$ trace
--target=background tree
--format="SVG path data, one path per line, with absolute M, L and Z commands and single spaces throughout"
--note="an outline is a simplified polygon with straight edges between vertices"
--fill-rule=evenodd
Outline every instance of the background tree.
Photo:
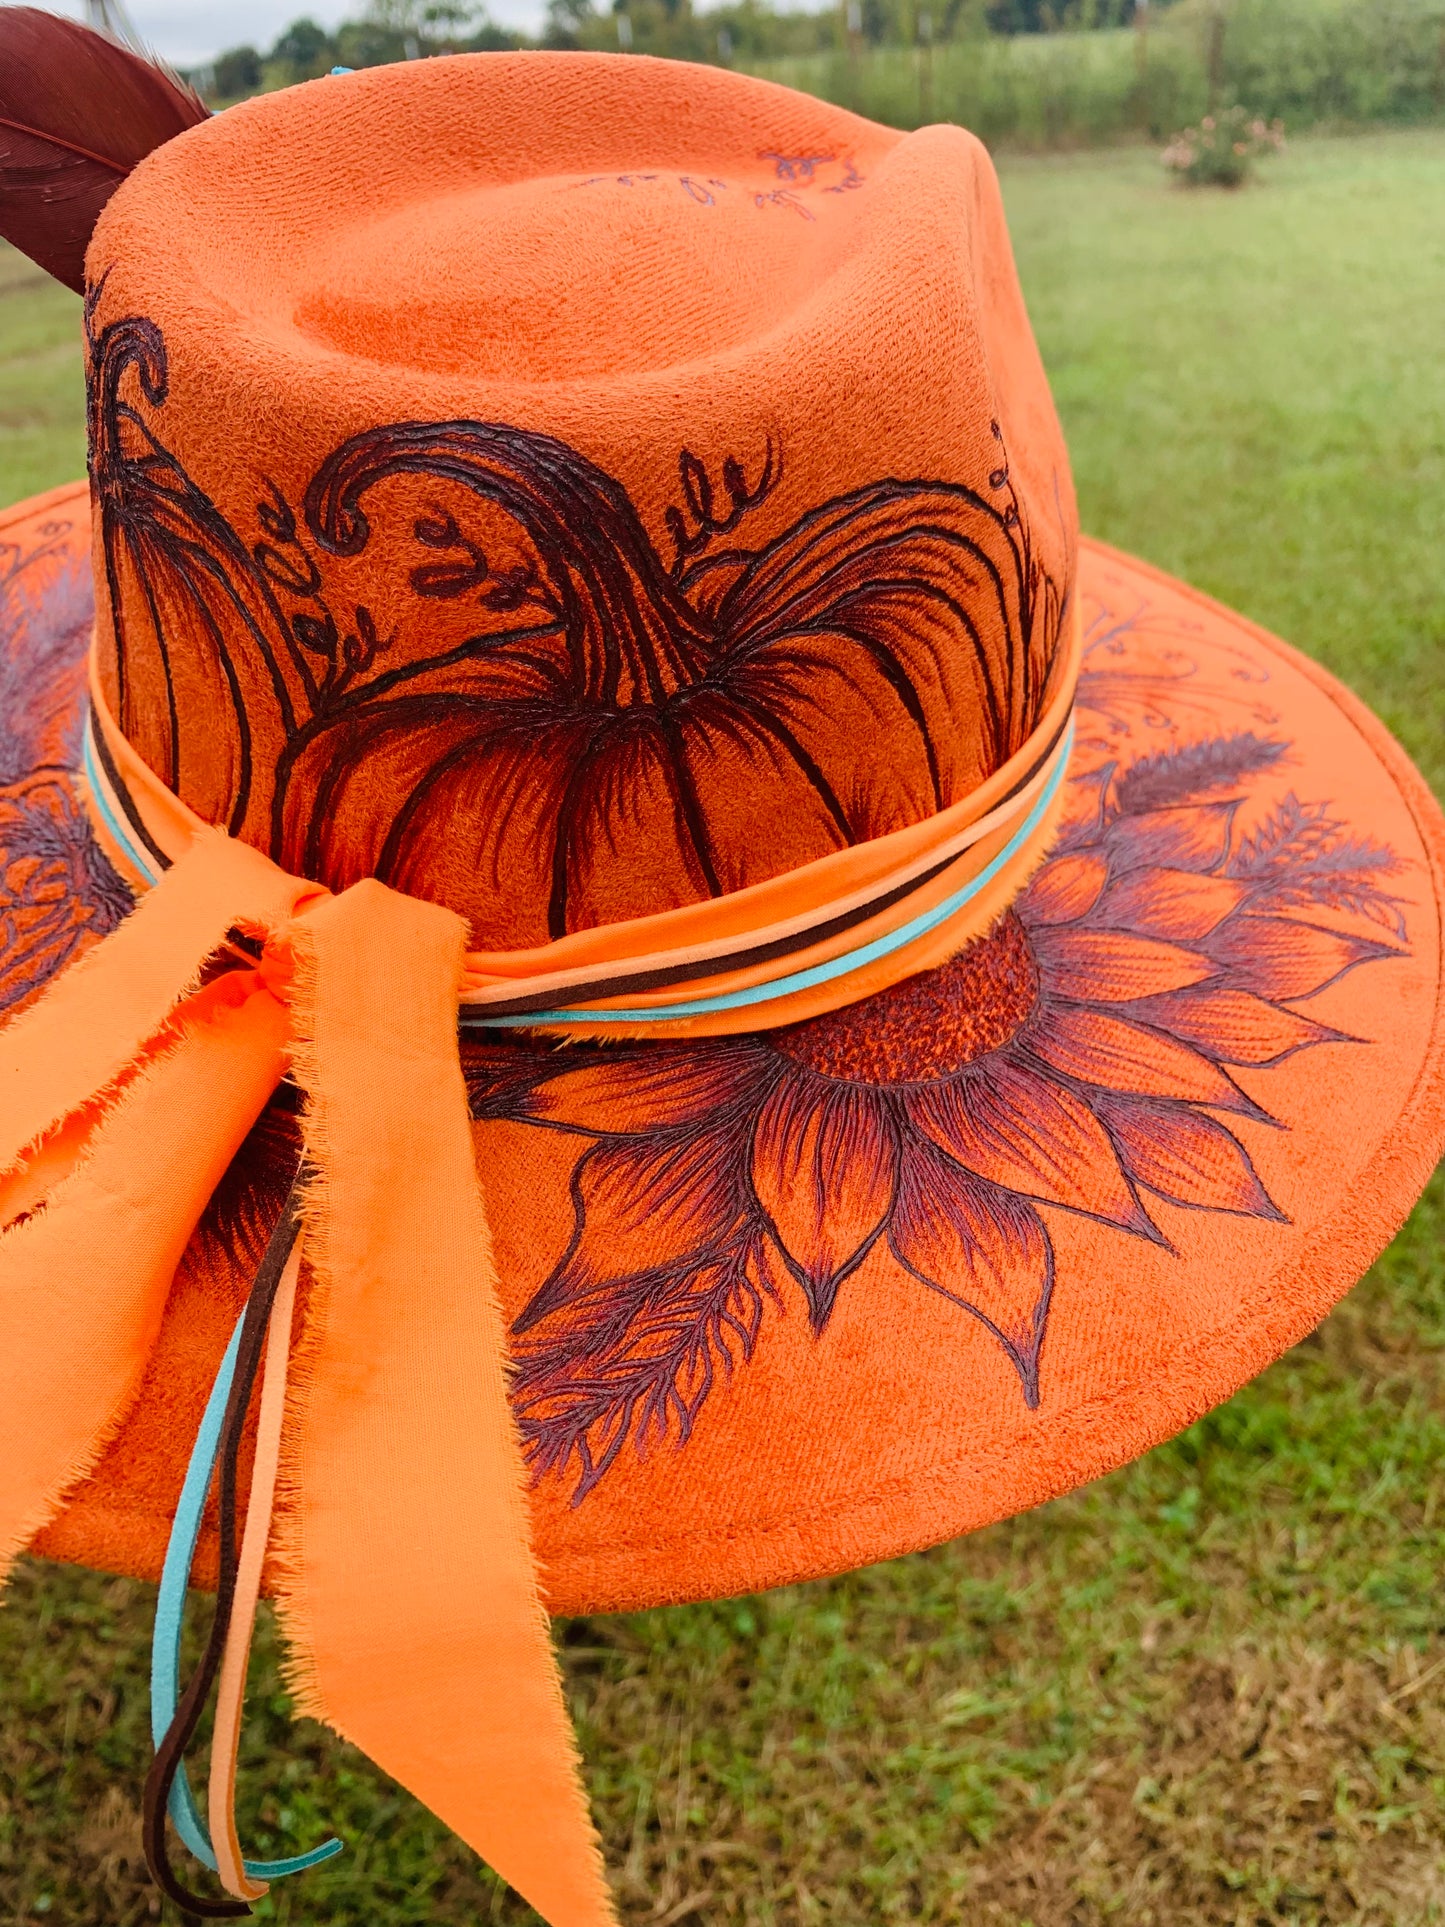
M 315 77 L 329 70 L 336 63 L 333 38 L 311 17 L 302 17 L 291 23 L 278 38 L 270 52 L 268 63 L 286 69 L 288 80 L 295 81 Z
M 224 100 L 242 98 L 258 90 L 262 82 L 261 55 L 253 45 L 243 45 L 224 52 L 217 57 L 212 68 L 212 91 L 215 97 Z

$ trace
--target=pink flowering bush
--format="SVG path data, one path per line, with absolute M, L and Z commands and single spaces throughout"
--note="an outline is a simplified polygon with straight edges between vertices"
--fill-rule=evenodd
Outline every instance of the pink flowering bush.
M 1187 128 L 1175 136 L 1161 156 L 1162 164 L 1175 175 L 1181 185 L 1237 187 L 1247 179 L 1257 158 L 1282 151 L 1285 144 L 1282 124 L 1278 119 L 1268 123 L 1259 117 L 1251 117 L 1243 107 L 1233 106 L 1215 115 L 1206 115 L 1197 127 Z

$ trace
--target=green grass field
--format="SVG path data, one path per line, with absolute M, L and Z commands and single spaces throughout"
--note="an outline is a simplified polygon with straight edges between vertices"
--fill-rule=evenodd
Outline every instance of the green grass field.
M 1445 1917 L 1445 1188 L 1439 1178 L 1394 1247 L 1319 1333 L 1192 1432 L 1097 1486 L 972 1539 L 836 1581 L 715 1605 L 560 1628 L 595 1801 L 626 1920 L 633 1923 L 967 1923 L 967 1927 L 1253 1927 L 1328 1922 L 1404 1927 Z M 1086 528 L 1189 577 L 1308 649 L 1365 694 L 1445 790 L 1445 132 L 1300 143 L 1253 189 L 1230 196 L 1172 192 L 1145 152 L 1009 163 L 1004 178 L 1021 270 L 1068 433 Z M 137 1860 L 150 1594 L 140 1585 L 27 1564 L 0 1619 L 0 1922 L 120 1927 L 162 1916 Z M 259 1903 L 263 1919 L 324 1927 L 458 1927 L 531 1919 L 441 1828 L 358 1757 L 313 1727 L 291 1728 L 270 1629 L 260 1648 L 245 1759 L 246 1833 L 260 1851 L 294 1850 L 334 1828 L 351 1842 L 341 1859 Z M 10 499 L 81 472 L 78 306 L 7 257 L 0 267 L 0 497 Z
M 7 503 L 73 479 L 84 473 L 85 443 L 83 368 L 78 298 L 59 286 L 25 257 L 0 244 L 0 502 Z

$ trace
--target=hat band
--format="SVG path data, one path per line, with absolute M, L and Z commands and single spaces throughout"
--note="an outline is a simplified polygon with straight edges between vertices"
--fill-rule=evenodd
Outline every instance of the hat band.
M 846 1006 L 942 962 L 988 928 L 1028 880 L 1052 842 L 1072 740 L 1072 715 L 1082 633 L 1075 611 L 1057 667 L 1055 692 L 1035 729 L 1016 754 L 968 797 L 915 824 L 830 854 L 754 886 L 648 916 L 580 931 L 531 949 L 468 952 L 458 1011 L 463 1032 L 522 1027 L 607 1037 L 723 1034 L 775 1027 Z M 96 831 L 109 855 L 138 892 L 152 886 L 208 826 L 160 781 L 119 731 L 101 689 L 92 649 L 90 720 L 83 746 L 82 785 Z

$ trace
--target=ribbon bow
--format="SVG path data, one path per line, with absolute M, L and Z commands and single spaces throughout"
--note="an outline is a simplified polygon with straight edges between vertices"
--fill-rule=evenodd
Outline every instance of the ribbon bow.
M 467 932 L 457 915 L 367 880 L 336 896 L 282 871 L 253 848 L 205 830 L 122 923 L 0 1034 L 0 1577 L 97 1463 L 136 1397 L 174 1273 L 212 1193 L 284 1074 L 305 1093 L 296 1249 L 271 1253 L 259 1454 L 284 1494 L 271 1547 L 302 1711 L 327 1722 L 426 1803 L 556 1927 L 596 1927 L 614 1920 L 537 1584 L 520 1451 L 507 1403 L 504 1329 L 455 1038 Z M 287 1380 L 292 1296 L 302 1248 L 312 1277 L 305 1322 Z M 213 973 L 237 932 L 260 943 L 260 962 Z M 242 1580 L 256 1586 L 265 1542 L 248 1529 Z M 215 1850 L 250 1896 L 232 1833 Z M 227 1646 L 227 1667 L 244 1675 L 245 1637 Z

